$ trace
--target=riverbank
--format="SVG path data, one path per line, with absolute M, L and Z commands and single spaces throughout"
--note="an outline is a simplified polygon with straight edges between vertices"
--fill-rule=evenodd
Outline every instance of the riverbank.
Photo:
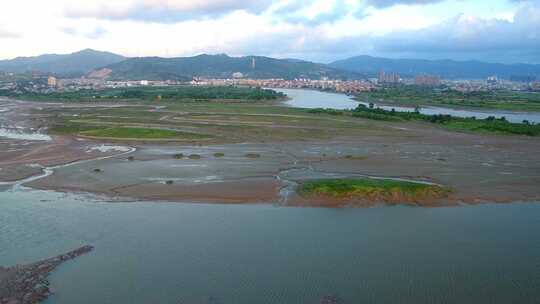
M 376 102 L 400 106 L 424 106 L 457 107 L 463 109 L 482 109 L 496 111 L 511 111 L 534 112 L 540 112 L 540 93 L 536 92 L 521 92 L 506 90 L 474 91 L 475 92 L 462 92 L 445 88 L 431 88 L 408 85 L 401 85 L 396 87 L 382 88 L 374 91 L 361 93 L 357 95 L 356 99 L 365 102 Z

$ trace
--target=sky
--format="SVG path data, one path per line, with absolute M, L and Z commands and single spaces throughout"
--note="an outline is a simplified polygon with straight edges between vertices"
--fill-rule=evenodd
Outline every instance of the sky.
M 20 56 L 32 56 L 48 53 L 69 53 L 87 48 L 108 51 L 131 57 L 142 56 L 173 57 L 225 53 L 232 56 L 257 55 L 328 62 L 357 55 L 370 55 L 379 57 L 472 60 L 508 63 L 540 63 L 540 0 L 317 0 L 77 0 L 1 0 L 0 5 L 0 59 L 8 59 Z

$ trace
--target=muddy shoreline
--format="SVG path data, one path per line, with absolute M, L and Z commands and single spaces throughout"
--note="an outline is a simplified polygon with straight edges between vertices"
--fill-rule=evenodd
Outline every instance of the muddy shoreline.
M 128 153 L 134 160 L 129 162 L 125 153 L 119 156 L 112 154 L 106 160 L 87 158 L 87 162 L 77 163 L 64 167 L 60 165 L 50 176 L 27 183 L 30 188 L 56 191 L 90 193 L 132 201 L 151 201 L 230 204 L 248 204 L 259 203 L 286 206 L 315 207 L 369 207 L 383 204 L 392 205 L 397 202 L 354 200 L 343 201 L 302 197 L 294 192 L 295 185 L 305 179 L 331 176 L 350 177 L 366 175 L 385 178 L 398 178 L 423 182 L 431 182 L 450 187 L 454 190 L 448 197 L 442 199 L 402 202 L 410 205 L 430 207 L 482 203 L 503 203 L 531 201 L 539 201 L 540 195 L 535 186 L 540 177 L 525 179 L 515 174 L 499 173 L 491 167 L 479 164 L 491 170 L 483 173 L 488 179 L 486 185 L 471 182 L 475 177 L 460 175 L 450 178 L 442 174 L 422 174 L 416 175 L 394 174 L 401 164 L 401 171 L 409 172 L 415 167 L 422 172 L 422 164 L 416 161 L 411 164 L 379 155 L 371 155 L 364 159 L 349 159 L 343 156 L 327 157 L 317 157 L 307 156 L 284 160 L 279 157 L 269 160 L 267 155 L 276 151 L 265 151 L 263 146 L 254 145 L 252 149 L 263 153 L 260 159 L 247 159 L 242 155 L 221 159 L 214 159 L 211 155 L 215 150 L 226 151 L 226 155 L 235 152 L 235 146 L 189 147 L 204 155 L 201 160 L 174 160 L 170 155 L 178 149 L 183 150 L 187 147 L 168 147 L 163 155 L 148 155 L 148 151 L 155 147 L 137 145 L 138 152 Z M 109 167 L 116 172 L 116 166 L 120 169 L 128 166 L 145 168 L 156 163 L 157 169 L 178 166 L 173 176 L 166 174 L 160 179 L 152 179 L 144 174 L 137 179 L 127 171 L 129 177 L 116 174 L 110 175 Z M 205 167 L 205 171 L 199 176 L 183 176 L 182 167 L 193 168 Z M 300 169 L 299 176 L 287 176 L 281 173 Z M 219 174 L 224 175 L 212 180 L 200 180 Z M 539 171 L 521 166 L 530 174 Z M 94 173 L 95 168 L 105 168 L 99 173 Z M 396 167 L 388 167 L 392 162 L 398 162 Z M 305 148 L 305 143 L 299 143 L 300 147 Z M 238 163 L 244 163 L 245 167 L 239 167 Z M 253 173 L 253 167 L 261 169 Z M 319 143 L 313 143 L 317 148 Z

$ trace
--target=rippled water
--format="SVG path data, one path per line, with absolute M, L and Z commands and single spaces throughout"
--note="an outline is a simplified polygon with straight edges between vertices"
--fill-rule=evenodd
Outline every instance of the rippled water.
M 288 95 L 291 99 L 287 101 L 288 105 L 296 107 L 309 108 L 325 108 L 342 109 L 354 109 L 360 103 L 368 106 L 368 102 L 359 102 L 354 100 L 349 96 L 341 94 L 322 92 L 314 90 L 292 89 L 274 89 Z M 450 108 L 430 106 L 426 106 L 421 108 L 420 112 L 427 115 L 442 114 L 446 114 L 458 117 L 468 117 L 485 118 L 492 116 L 499 118 L 504 116 L 508 121 L 521 123 L 524 119 L 530 122 L 540 123 L 540 113 L 536 112 L 491 111 L 487 110 L 454 109 Z M 410 107 L 388 106 L 377 105 L 375 106 L 388 110 L 394 109 L 401 112 L 410 112 L 415 110 Z
M 540 204 L 486 205 L 448 208 L 383 207 L 364 209 L 286 208 L 263 205 L 208 205 L 157 203 L 104 203 L 88 197 L 39 191 L 0 192 L 0 264 L 26 263 L 67 251 L 84 244 L 96 245 L 96 251 L 61 266 L 50 278 L 56 293 L 47 303 L 292 303 L 318 303 L 322 296 L 335 293 L 347 303 L 536 303 L 540 296 Z

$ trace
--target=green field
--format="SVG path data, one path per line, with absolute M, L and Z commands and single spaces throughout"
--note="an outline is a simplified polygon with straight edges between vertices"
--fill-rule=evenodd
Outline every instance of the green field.
M 540 111 L 540 93 L 536 92 L 518 92 L 506 90 L 479 91 L 471 92 L 463 92 L 442 88 L 433 89 L 431 88 L 425 88 L 409 85 L 406 85 L 393 88 L 384 88 L 374 91 L 361 93 L 356 98 L 361 101 L 379 103 L 402 105 L 437 105 L 441 106 L 495 109 L 505 110 L 528 111 Z
M 181 132 L 173 130 L 162 129 L 146 128 L 120 127 L 111 128 L 97 129 L 80 132 L 80 135 L 91 137 L 102 138 L 122 139 L 137 140 L 192 140 L 210 138 L 212 136 Z
M 0 95 L 30 100 L 43 101 L 61 101 L 65 102 L 96 101 L 119 101 L 123 100 L 152 101 L 177 101 L 188 102 L 210 100 L 241 100 L 260 101 L 277 100 L 285 98 L 284 94 L 269 89 L 229 86 L 196 86 L 182 85 L 184 86 L 150 87 L 114 88 L 99 90 L 91 90 L 89 89 L 74 91 L 43 93 L 22 92 L 18 93 L 7 91 L 0 91 Z
M 228 143 L 303 140 L 328 139 L 337 136 L 350 136 L 358 134 L 382 134 L 395 132 L 385 127 L 370 123 L 347 115 L 339 116 L 323 114 L 313 114 L 304 109 L 285 107 L 269 102 L 252 102 L 248 101 L 228 102 L 216 100 L 212 101 L 163 103 L 158 110 L 153 102 L 138 102 L 127 103 L 122 107 L 84 107 L 45 108 L 35 112 L 44 116 L 51 134 L 117 138 L 149 138 L 138 130 L 134 136 L 133 129 L 141 128 L 148 129 L 177 130 L 197 134 L 197 137 L 180 134 L 178 138 L 188 138 L 196 143 L 199 139 L 205 143 Z M 157 136 L 153 130 L 150 137 L 176 137 L 168 132 L 160 132 Z M 117 128 L 130 128 L 130 132 L 121 131 Z M 201 138 L 200 135 L 208 135 L 213 138 Z
M 388 200 L 393 200 L 402 198 L 408 200 L 445 197 L 450 190 L 439 186 L 419 183 L 386 179 L 356 178 L 350 179 L 325 179 L 309 181 L 302 183 L 297 190 L 300 195 L 307 196 L 321 196 L 342 199 L 351 199 Z

